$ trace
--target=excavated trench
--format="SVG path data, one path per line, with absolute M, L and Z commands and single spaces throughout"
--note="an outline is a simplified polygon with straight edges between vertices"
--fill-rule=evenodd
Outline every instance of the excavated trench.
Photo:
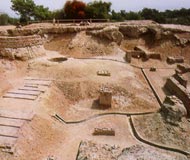
M 87 34 L 83 31 L 77 33 L 59 34 L 49 34 L 44 46 L 46 50 L 56 51 L 65 56 L 65 57 L 54 56 L 46 58 L 50 63 L 43 62 L 42 64 L 35 63 L 30 66 L 29 75 L 46 77 L 49 76 L 54 79 L 54 83 L 50 93 L 49 93 L 44 101 L 45 106 L 43 107 L 50 113 L 56 113 L 52 116 L 60 121 L 69 126 L 69 124 L 82 124 L 92 120 L 96 122 L 96 118 L 103 117 L 108 115 L 113 117 L 117 115 L 129 117 L 130 130 L 132 131 L 132 135 L 136 138 L 136 140 L 154 147 L 173 152 L 179 153 L 185 155 L 189 155 L 189 152 L 163 145 L 158 145 L 145 139 L 140 136 L 133 123 L 133 116 L 154 114 L 160 109 L 161 101 L 156 91 L 143 71 L 143 67 L 136 64 L 129 65 L 120 57 L 125 55 L 125 50 L 133 50 L 135 46 L 140 45 L 145 47 L 152 51 L 161 53 L 162 60 L 165 61 L 167 56 L 184 56 L 187 61 L 190 57 L 190 55 L 187 54 L 190 50 L 188 43 L 183 46 L 177 42 L 174 36 L 168 36 L 156 39 L 154 32 L 149 32 L 139 35 L 139 37 L 131 37 L 126 35 L 120 44 L 107 39 Z M 100 109 L 98 100 L 100 88 L 105 85 L 113 90 L 112 109 Z M 96 72 L 105 68 L 111 72 L 111 77 L 99 77 Z M 51 65 L 51 62 L 57 62 L 57 65 Z M 72 59 L 66 57 L 74 57 Z M 129 68 L 129 72 L 125 71 Z M 137 95 L 142 94 L 141 97 Z

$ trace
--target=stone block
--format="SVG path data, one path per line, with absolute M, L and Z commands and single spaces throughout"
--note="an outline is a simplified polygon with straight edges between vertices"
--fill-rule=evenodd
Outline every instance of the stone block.
M 115 130 L 114 130 L 111 128 L 107 129 L 109 128 L 95 128 L 93 134 L 94 135 L 100 135 L 111 136 L 115 136 Z
M 107 88 L 103 87 L 105 88 L 101 88 L 99 92 L 100 92 L 99 100 L 99 104 L 102 106 L 109 107 L 111 107 L 112 99 L 112 91 Z

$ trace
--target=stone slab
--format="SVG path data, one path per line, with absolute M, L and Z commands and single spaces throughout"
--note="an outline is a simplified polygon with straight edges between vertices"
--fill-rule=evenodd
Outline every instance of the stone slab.
M 31 95 L 17 94 L 12 93 L 8 93 L 4 95 L 3 98 L 8 98 L 19 99 L 32 100 L 36 100 L 37 98 L 37 96 Z
M 43 93 L 44 92 L 47 90 L 46 88 L 42 87 L 35 88 L 31 87 L 23 87 L 19 88 L 19 90 L 32 91 L 39 91 Z
M 34 88 L 38 88 L 39 85 L 35 84 L 25 84 L 24 87 Z
M 30 95 L 39 96 L 41 92 L 39 91 L 23 90 L 10 90 L 12 91 L 8 91 L 7 93 L 16 94 L 26 95 Z
M 24 123 L 25 121 L 24 120 L 14 119 L 0 117 L 0 126 L 9 126 L 16 127 L 20 128 Z
M 52 81 L 52 79 L 44 78 L 40 78 L 30 77 L 26 77 L 25 80 L 29 80 L 29 81 L 33 80 L 44 81 Z
M 0 137 L 13 137 L 18 138 L 18 133 L 19 129 L 17 128 L 4 126 L 0 126 Z
M 0 117 L 5 118 L 14 119 L 18 119 L 22 120 L 31 121 L 34 115 L 34 113 L 32 112 L 28 112 L 24 111 L 20 112 L 18 111 L 4 110 L 0 110 Z
M 51 82 L 52 81 L 41 81 L 37 80 L 39 81 L 35 80 L 31 80 L 29 81 L 25 81 L 25 85 L 37 85 L 46 86 L 50 86 Z

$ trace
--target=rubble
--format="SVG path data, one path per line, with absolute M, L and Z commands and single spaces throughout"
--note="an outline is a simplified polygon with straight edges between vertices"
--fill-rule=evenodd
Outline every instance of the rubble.
M 77 157 L 76 160 L 129 160 L 145 160 L 143 159 L 150 160 L 188 160 L 183 156 L 182 156 L 175 154 L 167 154 L 166 152 L 162 152 L 159 150 L 154 148 L 148 147 L 146 147 L 142 145 L 134 145 L 130 147 L 124 148 L 123 149 L 119 146 L 114 145 L 102 144 L 98 144 L 94 142 L 90 141 L 82 141 L 80 144 Z
M 118 155 L 121 153 L 121 148 L 118 146 L 114 145 L 102 144 L 98 144 L 94 142 L 90 141 L 82 141 L 80 144 L 78 152 L 78 156 L 77 156 L 76 160 L 108 160 L 117 160 Z
M 180 121 L 181 123 L 182 118 L 187 116 L 187 111 L 182 101 L 175 96 L 167 96 L 164 101 L 162 107 L 161 112 L 164 117 L 166 121 L 166 122 L 176 125 L 178 125 Z

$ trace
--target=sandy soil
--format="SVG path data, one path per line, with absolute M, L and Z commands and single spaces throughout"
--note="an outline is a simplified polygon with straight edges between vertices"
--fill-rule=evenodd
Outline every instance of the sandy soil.
M 189 125 L 190 126 L 188 121 L 184 119 L 182 123 L 178 126 L 174 126 L 167 123 L 166 123 L 159 113 L 156 114 L 155 114 L 144 116 L 139 116 L 134 118 L 134 120 L 135 126 L 137 130 L 143 137 L 144 138 L 153 142 L 154 142 L 168 146 L 178 148 L 185 151 L 190 151 L 190 139 L 188 135 L 189 135 L 190 129 Z

